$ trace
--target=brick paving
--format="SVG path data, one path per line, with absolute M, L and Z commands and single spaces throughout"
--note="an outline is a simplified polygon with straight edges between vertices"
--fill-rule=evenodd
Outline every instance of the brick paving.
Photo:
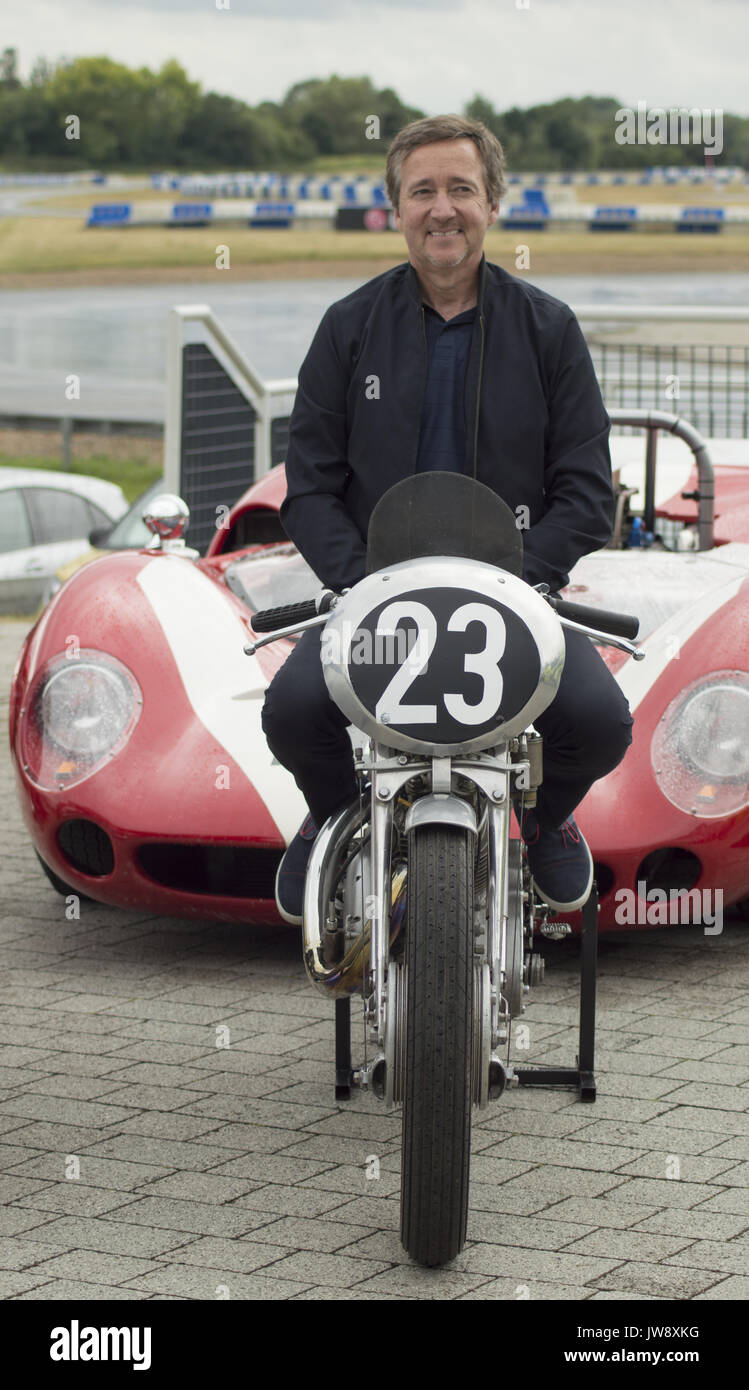
M 83 904 L 79 920 L 66 920 L 63 902 L 41 874 L 20 817 L 5 742 L 0 785 L 4 809 L 0 931 L 0 1296 L 6 1299 L 394 1299 L 735 1300 L 749 1295 L 749 926 L 729 919 L 719 937 L 691 927 L 601 938 L 595 1105 L 582 1105 L 571 1092 L 514 1089 L 474 1120 L 469 1244 L 451 1266 L 434 1272 L 412 1265 L 399 1244 L 400 1118 L 367 1094 L 336 1104 L 332 1083 L 333 1009 L 305 980 L 296 930 L 186 922 Z M 573 1063 L 576 1043 L 577 947 L 568 943 L 547 951 L 547 977 L 527 1010 L 530 1047 L 517 1060 Z M 9 679 L 25 625 L 0 622 L 0 682 L 5 722 Z M 217 1027 L 228 1026 L 230 1047 L 216 1047 Z

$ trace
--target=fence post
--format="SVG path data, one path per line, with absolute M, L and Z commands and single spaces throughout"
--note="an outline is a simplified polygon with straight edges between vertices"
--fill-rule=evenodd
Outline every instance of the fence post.
M 256 414 L 255 423 L 255 462 L 254 475 L 255 481 L 268 472 L 272 464 L 271 451 L 271 431 L 270 396 L 266 386 L 262 393 L 258 395 L 254 406 Z

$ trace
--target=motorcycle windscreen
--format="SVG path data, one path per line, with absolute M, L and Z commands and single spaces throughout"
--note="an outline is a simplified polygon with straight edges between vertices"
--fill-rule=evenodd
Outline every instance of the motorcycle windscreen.
M 400 481 L 385 493 L 374 508 L 369 525 L 367 544 L 367 575 L 403 561 L 434 555 L 459 556 L 493 565 L 521 578 L 523 558 L 522 538 L 512 511 L 499 496 L 483 484 L 462 474 L 446 471 L 436 471 L 416 474 Z

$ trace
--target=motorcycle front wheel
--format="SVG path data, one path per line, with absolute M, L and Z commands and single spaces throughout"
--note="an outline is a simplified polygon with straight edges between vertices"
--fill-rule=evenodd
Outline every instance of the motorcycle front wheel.
M 468 1207 L 472 1084 L 473 896 L 473 841 L 468 832 L 446 825 L 416 827 L 409 836 L 406 943 L 407 995 L 401 1198 L 401 1241 L 407 1252 L 422 1265 L 439 1266 L 454 1258 L 465 1244 Z

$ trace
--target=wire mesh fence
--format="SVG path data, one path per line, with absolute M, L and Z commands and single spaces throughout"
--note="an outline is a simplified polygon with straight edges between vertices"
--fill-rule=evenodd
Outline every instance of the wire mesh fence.
M 666 410 L 685 417 L 707 438 L 749 437 L 749 344 L 637 344 L 594 341 L 588 344 L 607 408 L 634 408 Z

